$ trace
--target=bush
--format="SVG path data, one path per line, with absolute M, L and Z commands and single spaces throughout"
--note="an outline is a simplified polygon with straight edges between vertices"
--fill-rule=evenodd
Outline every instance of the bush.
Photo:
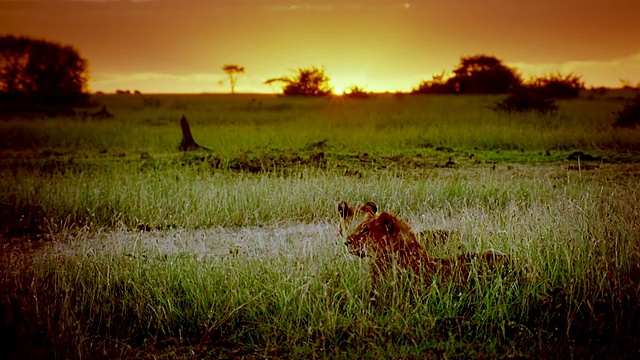
M 444 71 L 440 74 L 434 74 L 431 80 L 426 80 L 421 82 L 418 87 L 413 89 L 411 93 L 418 94 L 439 94 L 456 93 L 456 89 L 455 84 L 448 82 L 445 78 L 445 73 Z
M 269 79 L 265 81 L 265 84 L 270 85 L 278 82 L 283 84 L 283 91 L 284 95 L 303 96 L 326 96 L 331 94 L 333 90 L 329 84 L 330 78 L 325 74 L 325 70 L 314 67 L 306 69 L 302 68 L 298 70 L 297 76 L 291 76 Z
M 619 127 L 627 127 L 629 128 L 638 126 L 640 123 L 640 95 L 637 95 L 633 100 L 629 101 L 625 107 L 620 111 L 614 112 L 614 115 L 616 115 L 614 126 Z
M 537 112 L 544 115 L 552 115 L 556 113 L 558 109 L 558 107 L 553 98 L 547 97 L 536 91 L 524 90 L 520 90 L 511 94 L 510 96 L 496 104 L 493 110 L 497 112 L 505 112 L 507 113 L 536 111 Z
M 365 99 L 369 98 L 373 96 L 372 93 L 368 92 L 362 88 L 357 86 L 352 86 L 344 91 L 343 96 L 347 98 L 360 99 Z
M 423 81 L 412 93 L 433 94 L 444 94 L 448 93 L 465 94 L 504 94 L 521 87 L 522 81 L 520 75 L 513 69 L 507 66 L 499 59 L 493 56 L 485 55 L 480 55 L 461 57 L 460 62 L 457 68 L 453 70 L 453 75 L 446 80 L 444 72 L 438 75 L 434 75 L 430 81 Z
M 552 98 L 566 99 L 579 97 L 580 91 L 584 89 L 584 83 L 581 79 L 581 77 L 571 73 L 563 77 L 559 72 L 558 74 L 541 77 L 535 79 L 526 86 L 537 92 L 542 96 Z

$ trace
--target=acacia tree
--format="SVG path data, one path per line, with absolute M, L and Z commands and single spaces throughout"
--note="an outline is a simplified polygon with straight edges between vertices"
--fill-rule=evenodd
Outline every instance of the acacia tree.
M 63 45 L 47 41 L 9 35 L 0 37 L 0 94 L 2 99 L 11 100 L 18 100 L 23 99 L 33 102 L 52 104 L 77 104 L 84 103 L 88 97 L 86 92 L 87 80 L 87 61 L 79 55 L 78 51 L 71 46 Z
M 238 78 L 238 75 L 241 74 L 245 73 L 245 68 L 241 66 L 233 64 L 227 64 L 222 67 L 222 69 L 229 77 L 230 84 L 231 88 L 231 94 L 235 94 L 235 86 L 237 82 Z
M 285 95 L 302 96 L 323 96 L 330 95 L 333 90 L 329 84 L 330 78 L 325 74 L 325 70 L 314 67 L 309 68 L 299 68 L 296 76 L 288 76 L 277 78 L 267 79 L 263 84 L 271 85 L 278 83 L 283 83 L 283 92 Z

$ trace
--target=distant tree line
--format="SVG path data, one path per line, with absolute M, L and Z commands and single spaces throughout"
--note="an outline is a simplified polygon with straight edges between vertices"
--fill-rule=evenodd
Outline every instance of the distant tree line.
M 584 89 L 584 84 L 579 76 L 571 74 L 564 76 L 557 74 L 535 78 L 527 82 L 514 69 L 507 66 L 499 58 L 482 54 L 473 56 L 462 57 L 459 64 L 453 71 L 451 77 L 446 77 L 444 72 L 433 76 L 431 80 L 424 81 L 411 92 L 425 94 L 445 94 L 449 93 L 464 94 L 500 94 L 528 92 L 535 92 L 537 96 L 548 98 L 570 98 L 579 96 L 580 90 Z
M 527 111 L 529 106 L 541 106 L 544 112 L 554 112 L 554 104 L 553 99 L 577 97 L 584 86 L 580 77 L 573 74 L 566 75 L 556 74 L 535 78 L 525 82 L 516 70 L 507 66 L 499 59 L 493 56 L 481 54 L 472 56 L 462 57 L 457 67 L 448 75 L 444 73 L 434 75 L 431 80 L 425 80 L 412 90 L 412 94 L 511 94 L 515 97 L 495 109 L 502 111 Z M 268 79 L 264 84 L 281 86 L 284 95 L 309 96 L 324 96 L 332 94 L 333 90 L 329 83 L 330 79 L 323 68 L 311 67 L 298 69 L 294 75 Z M 353 97 L 366 97 L 359 95 L 367 93 L 355 86 L 356 91 Z
M 49 105 L 72 105 L 83 104 L 88 100 L 87 87 L 87 62 L 74 47 L 43 40 L 8 35 L 0 37 L 0 101 L 5 102 L 21 101 Z

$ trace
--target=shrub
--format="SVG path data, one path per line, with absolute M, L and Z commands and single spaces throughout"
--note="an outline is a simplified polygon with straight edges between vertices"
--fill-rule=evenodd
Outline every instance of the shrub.
M 431 80 L 426 80 L 421 82 L 418 87 L 413 89 L 411 93 L 418 94 L 437 94 L 456 93 L 456 88 L 454 83 L 445 80 L 445 73 L 444 71 L 440 74 L 434 74 Z
M 360 99 L 364 99 L 372 97 L 372 93 L 368 92 L 362 88 L 357 86 L 352 86 L 344 91 L 343 96 L 349 98 Z
M 580 76 L 575 75 L 571 73 L 563 77 L 560 73 L 543 77 L 539 77 L 530 82 L 527 86 L 534 91 L 538 92 L 542 96 L 552 98 L 566 99 L 569 98 L 575 98 L 579 96 L 581 90 L 585 88 Z
M 620 111 L 614 112 L 614 115 L 616 115 L 614 126 L 619 127 L 629 127 L 629 128 L 638 126 L 640 123 L 640 95 L 637 95 L 635 98 L 628 102 L 624 108 Z
M 493 110 L 497 112 L 504 112 L 508 113 L 536 111 L 544 115 L 552 115 L 556 113 L 558 109 L 558 106 L 553 98 L 547 97 L 538 92 L 524 89 L 512 93 L 510 96 L 499 102 L 494 106 Z
M 283 95 L 304 96 L 326 96 L 331 94 L 333 90 L 329 84 L 330 78 L 325 74 L 325 70 L 314 67 L 305 69 L 303 68 L 298 69 L 297 75 L 293 76 L 288 76 L 277 78 L 268 79 L 264 83 L 268 85 L 271 85 L 275 83 L 283 83 Z

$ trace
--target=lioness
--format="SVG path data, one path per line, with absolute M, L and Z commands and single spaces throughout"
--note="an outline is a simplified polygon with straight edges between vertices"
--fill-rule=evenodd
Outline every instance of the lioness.
M 339 228 L 340 236 L 346 239 L 346 238 L 353 230 L 357 225 L 362 223 L 367 219 L 373 216 L 375 216 L 378 210 L 378 205 L 372 201 L 368 201 L 360 205 L 354 207 L 345 201 L 343 199 L 338 205 L 338 213 L 340 217 L 340 224 Z M 417 235 L 420 240 L 436 244 L 445 244 L 453 235 L 453 231 L 438 229 L 436 230 L 422 230 Z
M 485 266 L 491 269 L 507 264 L 510 257 L 499 252 L 491 250 L 481 253 L 469 253 L 450 258 L 430 258 L 423 246 L 417 240 L 416 236 L 407 223 L 391 214 L 384 212 L 378 215 L 368 214 L 364 219 L 347 237 L 345 244 L 351 254 L 362 257 L 371 256 L 375 259 L 371 269 L 374 284 L 379 282 L 394 265 L 402 271 L 410 271 L 422 277 L 438 274 L 444 277 L 450 277 L 454 282 L 462 284 L 467 280 L 474 264 L 482 265 L 479 270 Z

